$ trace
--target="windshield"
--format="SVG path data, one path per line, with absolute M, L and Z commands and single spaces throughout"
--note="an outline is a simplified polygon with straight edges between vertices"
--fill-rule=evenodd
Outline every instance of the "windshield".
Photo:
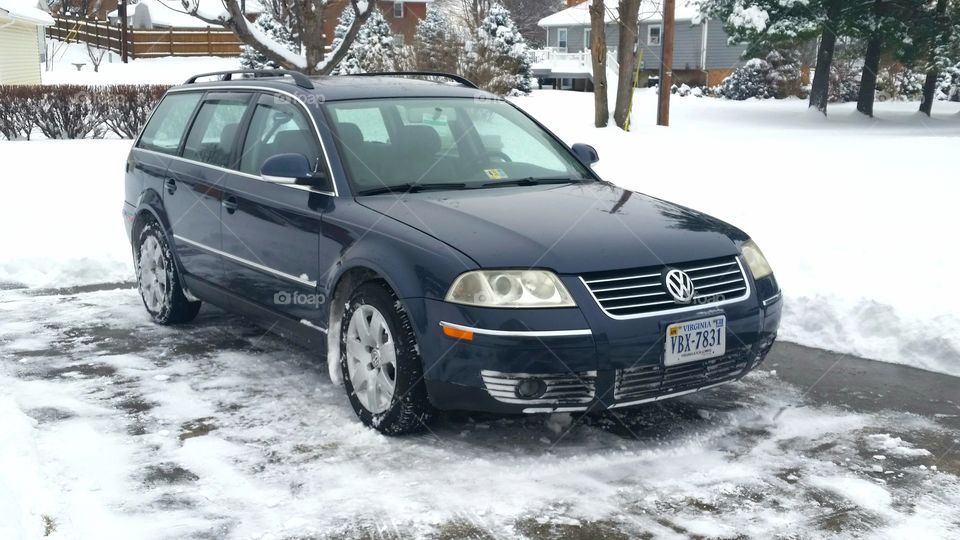
M 414 98 L 346 101 L 327 104 L 354 192 L 360 195 L 396 191 L 410 191 L 428 189 L 464 189 L 581 181 L 593 179 L 588 170 L 551 136 L 522 113 L 507 103 L 494 100 Z

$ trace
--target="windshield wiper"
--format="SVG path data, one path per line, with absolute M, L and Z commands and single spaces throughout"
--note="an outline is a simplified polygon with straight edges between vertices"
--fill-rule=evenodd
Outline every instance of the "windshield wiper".
M 548 184 L 565 184 L 580 183 L 587 180 L 568 177 L 548 177 L 544 178 L 526 177 L 525 178 L 506 180 L 484 183 L 481 187 L 517 186 L 528 186 Z
M 452 190 L 465 189 L 467 184 L 461 183 L 402 183 L 404 184 L 390 185 L 367 189 L 357 193 L 361 196 L 389 193 L 411 193 L 430 190 Z

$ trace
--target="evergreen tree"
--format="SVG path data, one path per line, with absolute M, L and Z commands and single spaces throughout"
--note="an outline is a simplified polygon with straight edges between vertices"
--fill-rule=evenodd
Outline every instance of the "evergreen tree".
M 427 16 L 418 23 L 414 39 L 414 59 L 417 69 L 423 71 L 435 71 L 451 73 L 458 73 L 458 61 L 463 52 L 463 42 L 452 29 L 452 25 L 446 16 L 438 9 L 428 9 Z
M 519 32 L 511 18 L 509 11 L 500 4 L 492 4 L 476 28 L 473 49 L 467 56 L 466 62 L 468 74 L 478 85 L 498 95 L 517 94 L 527 94 L 531 92 L 532 62 L 532 54 L 526 41 Z
M 392 71 L 396 69 L 396 61 L 400 54 L 400 49 L 396 43 L 389 26 L 379 11 L 375 10 L 361 27 L 347 54 L 333 73 L 342 75 L 382 71 Z M 346 15 L 348 8 L 340 20 L 337 29 L 343 28 L 344 35 L 350 23 L 345 20 L 352 20 L 352 14 Z M 342 39 L 335 30 L 335 45 L 337 39 Z
M 279 21 L 271 10 L 266 9 L 253 24 L 256 29 L 274 41 L 280 44 L 292 52 L 298 53 L 299 49 L 293 38 L 291 30 Z M 243 45 L 240 57 L 240 66 L 245 69 L 282 69 L 282 66 L 268 59 L 252 47 Z

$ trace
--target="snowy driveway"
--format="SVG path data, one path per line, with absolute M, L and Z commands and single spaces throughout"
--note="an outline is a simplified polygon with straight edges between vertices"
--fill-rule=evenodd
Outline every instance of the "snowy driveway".
M 914 538 L 960 536 L 960 455 L 957 451 L 959 401 L 939 403 L 939 415 L 916 415 L 885 410 L 837 408 L 766 370 L 711 392 L 612 416 L 503 418 L 463 414 L 445 414 L 425 436 L 396 439 L 382 437 L 358 424 L 341 390 L 330 382 L 323 362 L 236 317 L 206 306 L 195 325 L 165 329 L 149 322 L 134 289 L 83 292 L 0 290 L 0 423 L 8 432 L 0 441 L 0 538 L 35 537 L 47 531 L 60 538 L 173 538 L 223 536 L 235 538 L 384 538 L 426 536 L 445 538 L 746 537 L 896 537 L 908 530 Z M 784 347 L 777 347 L 767 363 L 788 362 Z M 928 379 L 956 389 L 956 379 L 929 374 Z

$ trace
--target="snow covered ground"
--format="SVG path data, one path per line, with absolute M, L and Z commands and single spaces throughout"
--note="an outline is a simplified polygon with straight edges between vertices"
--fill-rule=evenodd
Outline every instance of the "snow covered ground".
M 132 266 L 121 220 L 122 170 L 129 140 L 0 142 L 0 427 L 0 538 L 170 538 L 201 537 L 266 538 L 435 536 L 439 538 L 750 537 L 960 538 L 958 434 L 936 419 L 892 411 L 867 412 L 816 404 L 801 389 L 764 370 L 740 383 L 616 416 L 503 418 L 461 414 L 443 415 L 430 434 L 398 440 L 381 437 L 357 424 L 341 389 L 330 383 L 323 361 L 216 309 L 205 308 L 196 324 L 172 329 L 150 324 L 134 289 L 100 285 L 132 281 Z M 602 158 L 596 169 L 609 181 L 712 213 L 748 231 L 765 250 L 787 294 L 782 339 L 960 376 L 960 326 L 951 285 L 960 267 L 950 234 L 957 226 L 951 207 L 958 198 L 955 150 L 960 123 L 957 104 L 937 103 L 933 120 L 914 114 L 915 104 L 879 104 L 877 120 L 860 119 L 849 106 L 834 107 L 828 120 L 810 115 L 799 101 L 741 103 L 691 98 L 675 99 L 671 129 L 652 127 L 653 93 L 637 92 L 634 132 L 591 129 L 590 94 L 541 91 L 515 101 L 568 141 L 593 143 Z M 94 82 L 135 81 L 137 69 L 161 82 L 179 82 L 194 72 L 219 69 L 210 59 L 189 67 L 170 62 L 106 72 Z
M 171 329 L 151 324 L 134 289 L 118 289 L 64 296 L 15 290 L 0 293 L 0 426 L 0 539 L 39 538 L 47 528 L 53 538 L 412 538 L 591 538 L 790 537 L 944 538 L 959 534 L 960 462 L 950 450 L 958 435 L 932 419 L 898 412 L 859 412 L 809 404 L 799 390 L 769 372 L 755 372 L 743 382 L 644 409 L 573 420 L 568 416 L 506 418 L 461 414 L 445 415 L 423 436 L 393 439 L 380 436 L 358 424 L 340 388 L 330 383 L 321 360 L 241 320 L 207 307 L 193 325 Z
M 239 58 L 195 57 L 175 57 L 131 60 L 127 65 L 122 63 L 118 54 L 108 52 L 100 65 L 99 72 L 95 72 L 85 46 L 76 44 L 67 44 L 54 40 L 48 40 L 48 49 L 52 59 L 49 68 L 41 63 L 41 75 L 44 84 L 86 84 L 90 85 L 111 84 L 180 84 L 193 75 L 200 73 L 233 69 L 239 69 Z M 73 63 L 86 63 L 79 72 Z

